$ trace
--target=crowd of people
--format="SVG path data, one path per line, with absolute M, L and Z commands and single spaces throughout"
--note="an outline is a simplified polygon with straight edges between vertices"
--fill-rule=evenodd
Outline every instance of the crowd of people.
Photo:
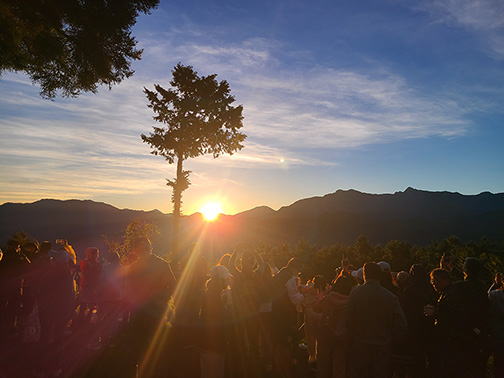
M 190 253 L 172 265 L 153 253 L 149 238 L 139 237 L 132 241 L 127 256 L 120 256 L 114 252 L 88 248 L 78 255 L 65 239 L 48 242 L 10 240 L 0 257 L 0 377 L 199 377 L 203 378 L 280 377 L 360 378 L 403 377 L 476 378 L 488 376 L 490 370 L 495 378 L 504 377 L 504 276 L 497 272 L 493 283 L 485 282 L 484 268 L 477 258 L 467 258 L 459 271 L 454 256 L 446 254 L 441 257 L 439 267 L 432 269 L 416 263 L 407 271 L 395 272 L 387 261 L 367 262 L 361 267 L 353 267 L 350 261 L 343 260 L 332 277 L 303 277 L 303 265 L 293 257 L 279 268 L 272 259 L 250 250 L 223 255 L 218 261 L 211 261 L 202 253 Z

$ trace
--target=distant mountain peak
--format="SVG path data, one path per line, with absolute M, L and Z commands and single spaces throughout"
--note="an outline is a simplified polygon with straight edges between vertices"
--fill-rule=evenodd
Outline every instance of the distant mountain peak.
M 20 203 L 10 202 L 6 202 L 0 205 L 1 206 L 27 206 L 43 208 L 45 207 L 56 208 L 81 208 L 85 207 L 96 208 L 108 209 L 118 211 L 129 211 L 143 213 L 148 213 L 160 215 L 169 215 L 164 213 L 157 209 L 147 210 L 137 210 L 126 208 L 119 208 L 113 205 L 104 202 L 87 199 L 55 199 L 45 198 L 32 202 Z
M 43 199 L 30 203 L 26 203 L 22 205 L 32 205 L 36 207 L 46 208 L 97 208 L 114 210 L 118 211 L 121 210 L 114 206 L 104 202 L 100 202 L 87 199 L 86 200 L 74 199 L 61 200 L 59 199 Z
M 269 243 L 292 243 L 303 240 L 320 245 L 329 245 L 333 243 L 352 243 L 360 234 L 380 243 L 395 239 L 423 243 L 453 235 L 468 240 L 475 240 L 484 237 L 501 240 L 504 223 L 504 193 L 483 192 L 477 195 L 466 195 L 449 192 L 419 190 L 409 186 L 403 191 L 384 194 L 371 194 L 353 190 L 338 190 L 330 194 L 301 199 L 276 211 L 267 206 L 259 206 L 232 216 L 223 216 L 220 222 L 215 222 L 212 227 L 223 247 L 232 248 L 238 243 L 253 241 Z M 80 250 L 91 245 L 106 248 L 102 237 L 121 238 L 127 225 L 133 221 L 140 221 L 154 224 L 162 231 L 158 239 L 158 246 L 163 249 L 171 242 L 171 215 L 162 213 L 157 210 L 145 211 L 122 209 L 100 202 L 89 200 L 64 200 L 44 199 L 30 204 L 12 203 L 0 205 L 0 242 L 4 241 L 15 232 L 22 230 L 41 240 L 50 240 L 63 237 L 68 239 Z M 187 247 L 199 237 L 203 223 L 199 212 L 182 218 L 181 223 Z
M 326 196 L 329 195 L 340 193 L 351 193 L 366 194 L 355 189 L 339 189 L 334 192 L 326 195 Z
M 267 206 L 258 206 L 251 209 L 236 214 L 236 216 L 241 217 L 257 217 L 270 215 L 276 213 L 276 211 L 271 208 Z

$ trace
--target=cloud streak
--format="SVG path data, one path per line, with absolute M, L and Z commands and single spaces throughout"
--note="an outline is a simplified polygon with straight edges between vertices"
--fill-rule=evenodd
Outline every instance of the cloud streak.
M 273 146 L 289 149 L 304 147 L 315 148 L 346 148 L 368 144 L 434 136 L 449 137 L 463 135 L 470 125 L 465 116 L 467 111 L 453 99 L 431 93 L 423 94 L 410 87 L 404 78 L 389 72 L 383 67 L 373 67 L 364 72 L 317 66 L 300 70 L 282 66 L 280 56 L 286 55 L 281 44 L 260 39 L 251 39 L 236 45 L 202 47 L 194 43 L 179 44 L 172 40 L 162 41 L 148 40 L 145 45 L 146 54 L 156 61 L 175 61 L 174 57 L 209 72 L 216 72 L 230 81 L 245 109 L 247 131 L 251 139 Z M 292 52 L 291 56 L 302 56 L 307 54 Z
M 149 155 L 149 148 L 140 141 L 139 135 L 150 131 L 154 122 L 142 91 L 143 86 L 151 88 L 155 82 L 167 86 L 169 68 L 180 61 L 191 64 L 201 73 L 215 73 L 229 81 L 238 101 L 244 105 L 245 115 L 246 148 L 236 154 L 219 158 L 218 166 L 225 169 L 285 169 L 304 166 L 331 166 L 337 163 L 312 152 L 328 149 L 346 149 L 376 143 L 384 143 L 415 138 L 439 137 L 450 138 L 464 135 L 471 125 L 466 119 L 467 110 L 456 100 L 429 93 L 422 93 L 409 86 L 406 79 L 380 66 L 353 70 L 301 63 L 310 54 L 304 51 L 291 51 L 287 45 L 262 38 L 247 39 L 238 43 L 213 42 L 206 34 L 196 32 L 192 33 L 172 32 L 160 38 L 143 37 L 144 59 L 136 69 L 137 75 L 109 91 L 102 89 L 97 95 L 84 95 L 76 99 L 42 100 L 23 75 L 5 75 L 1 83 L 0 102 L 2 139 L 0 143 L 2 163 L 2 198 L 22 199 L 42 197 L 87 198 L 102 194 L 132 195 L 142 193 L 166 191 L 162 177 L 173 177 L 174 169 L 158 157 Z M 191 160 L 188 168 L 204 172 L 193 176 L 194 186 L 215 185 L 236 185 L 227 177 L 213 178 L 204 174 L 205 169 L 216 164 L 210 156 Z M 285 65 L 286 57 L 294 64 Z
M 497 59 L 504 59 L 504 3 L 500 0 L 434 0 L 424 4 L 420 9 L 429 13 L 436 21 L 450 25 L 454 25 L 461 26 L 474 33 L 482 39 L 490 55 Z

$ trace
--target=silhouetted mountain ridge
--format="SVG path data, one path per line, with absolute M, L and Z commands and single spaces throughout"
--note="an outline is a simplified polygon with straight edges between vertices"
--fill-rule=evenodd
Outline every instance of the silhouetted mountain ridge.
M 392 194 L 372 194 L 351 190 L 340 190 L 321 196 L 301 199 L 276 211 L 266 206 L 261 206 L 233 215 L 222 215 L 218 221 L 207 226 L 198 213 L 184 217 L 181 222 L 183 233 L 184 245 L 189 246 L 198 239 L 206 243 L 211 236 L 212 248 L 227 249 L 237 244 L 250 242 L 281 243 L 293 243 L 303 240 L 319 245 L 353 242 L 359 235 L 364 235 L 374 242 L 383 242 L 396 239 L 417 243 L 423 243 L 453 235 L 465 240 L 473 240 L 483 238 L 504 239 L 504 193 L 493 194 L 487 191 L 476 195 L 467 195 L 444 191 L 434 192 L 408 188 Z M 161 234 L 156 242 L 163 248 L 169 245 L 171 216 L 158 210 L 144 211 L 117 208 L 106 203 L 87 200 L 58 200 L 45 199 L 32 203 L 6 203 L 0 206 L 0 237 L 2 242 L 15 231 L 24 231 L 39 239 L 67 238 L 82 247 L 92 245 L 103 246 L 103 235 L 113 239 L 119 239 L 128 223 L 136 220 L 152 223 L 159 227 Z M 204 237 L 198 237 L 204 231 Z
M 275 214 L 275 210 L 267 206 L 260 206 L 244 211 L 237 214 L 235 215 L 238 217 L 244 218 L 245 217 L 251 217 L 255 218 L 259 217 L 268 216 Z
M 134 220 L 156 223 L 169 215 L 163 214 L 158 210 L 146 211 L 126 209 L 119 209 L 109 204 L 90 200 L 67 200 L 43 199 L 32 203 L 6 203 L 0 206 L 0 235 L 2 242 L 15 232 L 22 231 L 38 239 L 45 240 L 53 240 L 57 238 L 64 238 L 88 245 L 103 246 L 104 235 L 114 238 L 119 238 L 128 224 Z
M 277 213 L 290 216 L 297 215 L 307 216 L 343 212 L 358 214 L 377 214 L 391 216 L 429 216 L 434 214 L 442 215 L 454 212 L 461 214 L 480 214 L 496 210 L 504 210 L 504 193 L 496 194 L 485 192 L 475 195 L 463 195 L 459 193 L 445 192 L 433 192 L 418 190 L 409 187 L 405 191 L 392 194 L 372 194 L 364 193 L 354 190 L 340 190 L 324 196 L 304 199 L 297 201 L 291 205 L 280 208 Z

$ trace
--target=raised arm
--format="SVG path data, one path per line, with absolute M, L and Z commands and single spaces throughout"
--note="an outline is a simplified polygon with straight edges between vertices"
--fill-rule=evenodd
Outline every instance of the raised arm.
M 77 258 L 76 254 L 72 246 L 65 240 L 64 249 L 66 252 L 70 257 L 73 264 L 74 265 L 76 264 Z
M 228 268 L 231 274 L 235 275 L 238 271 L 236 267 L 236 262 L 238 255 L 236 248 L 231 255 L 231 257 L 229 261 L 229 266 Z

